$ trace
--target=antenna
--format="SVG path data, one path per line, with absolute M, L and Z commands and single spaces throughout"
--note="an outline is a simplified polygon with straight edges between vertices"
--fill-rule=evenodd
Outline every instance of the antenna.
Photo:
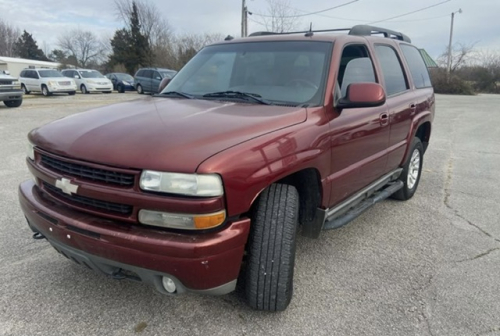
M 314 34 L 312 30 L 312 21 L 310 24 L 310 29 L 305 35 L 306 37 L 310 37 L 314 35 Z

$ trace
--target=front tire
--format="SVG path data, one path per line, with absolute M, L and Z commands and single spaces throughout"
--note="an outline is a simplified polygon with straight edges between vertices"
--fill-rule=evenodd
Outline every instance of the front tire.
M 72 96 L 76 94 L 76 91 L 73 91 L 68 93 L 71 97 Z
M 86 87 L 86 86 L 82 84 L 80 88 L 81 89 L 81 93 L 84 94 L 89 94 L 89 92 Z
M 144 94 L 144 92 L 142 87 L 139 83 L 139 85 L 137 85 L 137 90 L 138 94 Z
M 247 302 L 253 309 L 268 311 L 281 311 L 287 309 L 293 294 L 293 280 L 296 243 L 296 234 L 298 225 L 299 197 L 297 190 L 293 186 L 281 184 L 273 184 L 259 196 L 252 217 L 252 224 L 248 247 L 248 265 L 245 282 Z
M 26 93 L 26 95 L 30 94 L 30 90 L 29 92 L 24 84 L 22 84 L 22 89 L 25 95 Z
M 53 94 L 47 89 L 49 88 L 45 85 L 43 85 L 41 89 L 42 91 L 42 95 L 46 97 L 50 96 Z
M 123 86 L 121 85 L 119 85 L 117 89 L 118 92 L 121 93 L 125 93 L 125 90 Z
M 102 93 L 106 94 L 110 94 L 113 92 L 111 91 L 105 91 Z
M 12 100 L 8 101 L 4 101 L 4 105 L 10 108 L 16 108 L 21 106 L 22 102 L 22 100 Z
M 403 170 L 399 178 L 404 184 L 403 188 L 398 191 L 391 196 L 394 199 L 406 201 L 413 197 L 417 189 L 420 180 L 423 163 L 423 155 L 424 151 L 423 146 L 419 138 L 415 138 L 412 142 L 407 160 L 403 166 Z

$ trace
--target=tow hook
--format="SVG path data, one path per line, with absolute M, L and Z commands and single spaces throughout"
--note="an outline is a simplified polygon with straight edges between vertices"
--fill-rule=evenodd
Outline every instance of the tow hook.
M 32 239 L 39 240 L 46 239 L 46 237 L 42 234 L 39 232 L 35 232 L 32 237 L 34 238 Z
M 124 275 L 121 268 L 116 269 L 111 275 L 112 278 L 116 280 L 122 280 L 127 278 L 126 275 Z

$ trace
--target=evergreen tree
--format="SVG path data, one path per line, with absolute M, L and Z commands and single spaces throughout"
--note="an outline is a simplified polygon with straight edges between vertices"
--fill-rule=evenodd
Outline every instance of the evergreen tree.
M 48 59 L 43 52 L 38 46 L 32 35 L 25 30 L 14 45 L 14 50 L 16 55 L 22 58 L 30 59 L 35 60 L 48 61 Z
M 117 30 L 111 42 L 113 53 L 110 57 L 109 64 L 112 66 L 120 64 L 123 64 L 127 71 L 129 73 L 133 75 L 139 67 L 148 65 L 148 59 L 150 59 L 151 49 L 148 40 L 141 32 L 141 27 L 137 7 L 135 1 L 132 4 L 132 9 L 129 20 L 129 25 L 128 29 Z

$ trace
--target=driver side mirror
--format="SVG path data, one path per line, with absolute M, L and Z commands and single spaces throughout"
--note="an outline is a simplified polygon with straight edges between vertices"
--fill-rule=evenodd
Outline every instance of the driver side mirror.
M 340 109 L 351 108 L 355 108 L 374 107 L 383 105 L 386 101 L 386 97 L 384 89 L 380 84 L 376 83 L 353 83 L 348 86 L 345 97 L 341 98 L 338 102 L 336 107 Z
M 76 75 L 73 77 L 76 79 L 80 79 L 80 76 Z

